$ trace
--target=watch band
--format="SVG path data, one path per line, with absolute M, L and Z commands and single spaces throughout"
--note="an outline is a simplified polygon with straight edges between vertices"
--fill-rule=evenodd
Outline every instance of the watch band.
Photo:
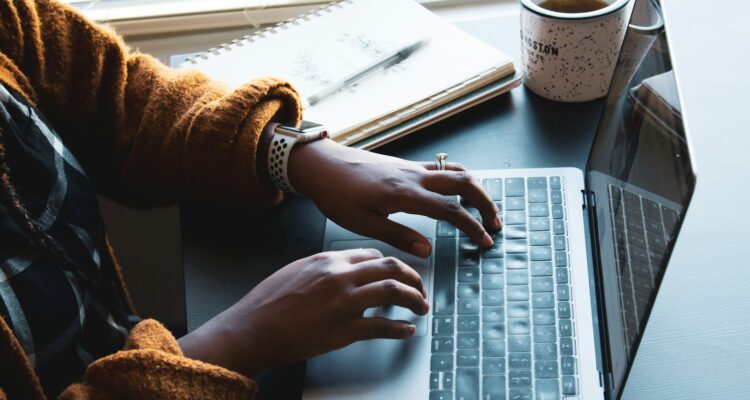
M 268 170 L 271 179 L 276 186 L 283 191 L 300 195 L 292 186 L 288 176 L 288 162 L 293 146 L 297 143 L 297 138 L 277 133 L 273 135 L 272 140 L 268 154 Z

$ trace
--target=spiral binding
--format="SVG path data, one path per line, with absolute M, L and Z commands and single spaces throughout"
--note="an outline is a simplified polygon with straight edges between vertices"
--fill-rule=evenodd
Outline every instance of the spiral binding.
M 243 47 L 245 43 L 250 44 L 269 35 L 278 33 L 280 29 L 287 30 L 290 25 L 298 25 L 303 21 L 308 21 L 313 17 L 319 17 L 326 13 L 331 13 L 337 8 L 343 8 L 345 4 L 353 4 L 354 0 L 337 0 L 337 1 L 324 5 L 294 18 L 279 23 L 256 32 L 217 46 L 210 48 L 203 52 L 187 58 L 186 61 L 196 65 L 201 59 L 206 60 L 212 55 L 221 55 L 221 51 L 230 51 L 234 48 Z

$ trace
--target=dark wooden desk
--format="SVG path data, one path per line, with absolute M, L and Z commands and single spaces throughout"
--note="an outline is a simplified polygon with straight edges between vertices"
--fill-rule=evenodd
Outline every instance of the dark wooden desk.
M 188 330 L 192 330 L 235 302 L 262 280 L 279 268 L 294 260 L 319 252 L 322 247 L 325 218 L 308 199 L 289 198 L 279 207 L 250 213 L 201 205 L 184 205 L 181 210 L 186 301 Z M 584 168 L 603 103 L 599 101 L 580 104 L 562 104 L 545 100 L 520 87 L 509 93 L 382 148 L 378 152 L 414 160 L 432 160 L 436 152 L 448 152 L 450 160 L 460 162 L 471 169 L 555 167 L 570 166 Z M 463 29 L 502 50 L 518 61 L 520 52 L 518 16 L 509 16 L 501 19 L 479 20 L 461 25 Z M 275 371 L 260 378 L 262 397 L 275 398 L 299 398 L 304 370 L 298 365 Z

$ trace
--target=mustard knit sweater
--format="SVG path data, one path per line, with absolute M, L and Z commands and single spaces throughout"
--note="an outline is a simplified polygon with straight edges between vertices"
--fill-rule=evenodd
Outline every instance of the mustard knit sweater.
M 281 192 L 259 181 L 255 169 L 256 146 L 263 127 L 271 120 L 298 121 L 302 115 L 298 95 L 287 82 L 274 78 L 257 79 L 232 91 L 196 72 L 170 70 L 149 56 L 130 51 L 115 34 L 91 23 L 71 8 L 52 0 L 0 0 L 0 82 L 24 95 L 30 103 L 40 109 L 82 165 L 100 193 L 122 203 L 135 207 L 150 207 L 173 203 L 185 197 L 199 198 L 217 203 L 254 207 L 273 204 L 281 199 Z M 237 373 L 184 357 L 175 339 L 157 321 L 145 320 L 134 327 L 125 346 L 121 351 L 93 362 L 87 369 L 83 383 L 72 385 L 60 396 L 64 399 L 121 399 L 254 398 L 256 391 L 255 382 Z M 0 317 L 0 399 L 44 399 L 38 379 L 8 324 Z

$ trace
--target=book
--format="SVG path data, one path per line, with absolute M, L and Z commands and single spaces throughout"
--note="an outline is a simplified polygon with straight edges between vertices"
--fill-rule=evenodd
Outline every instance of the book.
M 291 82 L 303 98 L 305 119 L 325 124 L 328 128 L 332 139 L 347 145 L 366 144 L 358 147 L 373 148 L 515 87 L 520 82 L 510 57 L 453 26 L 412 0 L 339 0 L 292 19 L 235 40 L 189 58 L 179 65 L 184 68 L 194 68 L 233 87 L 260 76 L 279 76 Z M 428 42 L 404 60 L 374 73 L 311 105 L 304 100 L 316 92 L 410 43 L 427 38 Z

